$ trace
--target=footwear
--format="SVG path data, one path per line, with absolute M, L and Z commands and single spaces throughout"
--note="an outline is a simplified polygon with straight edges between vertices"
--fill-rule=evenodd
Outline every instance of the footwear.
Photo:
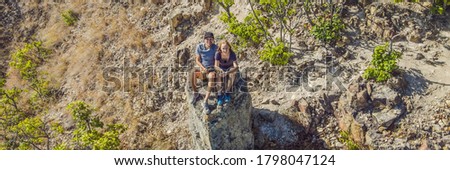
M 210 114 L 211 110 L 210 111 L 209 107 L 207 103 L 204 103 L 203 108 L 204 108 L 204 112 L 206 112 L 206 114 Z
M 231 101 L 231 97 L 230 94 L 226 94 L 224 98 L 225 102 L 228 103 Z
M 222 106 L 224 102 L 223 101 L 224 96 L 223 95 L 219 95 L 217 98 L 217 104 L 218 106 Z

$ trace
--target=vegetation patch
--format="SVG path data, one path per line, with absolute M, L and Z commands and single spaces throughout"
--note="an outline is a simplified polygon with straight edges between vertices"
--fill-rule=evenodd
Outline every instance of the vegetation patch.
M 78 21 L 78 17 L 77 16 L 72 10 L 66 10 L 68 11 L 64 11 L 61 15 L 61 16 L 63 20 L 66 24 L 66 25 L 71 26 L 72 26 Z
M 377 82 L 382 82 L 386 81 L 390 78 L 392 77 L 392 73 L 396 70 L 398 69 L 397 61 L 400 59 L 402 54 L 399 52 L 391 49 L 388 49 L 389 46 L 387 42 L 386 44 L 377 46 L 375 48 L 372 57 L 371 65 L 366 69 L 363 75 L 363 78 L 368 79 L 372 79 L 376 81 Z

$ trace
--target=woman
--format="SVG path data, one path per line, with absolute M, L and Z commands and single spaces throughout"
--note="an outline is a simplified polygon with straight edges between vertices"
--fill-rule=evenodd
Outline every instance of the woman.
M 220 107 L 224 102 L 228 104 L 231 100 L 231 91 L 236 77 L 236 73 L 238 69 L 238 64 L 236 55 L 231 48 L 231 46 L 228 41 L 224 40 L 220 41 L 222 42 L 219 42 L 217 51 L 215 55 L 215 66 L 216 70 L 219 70 L 219 76 L 217 76 L 217 81 L 219 86 L 218 89 L 218 98 L 217 103 Z M 225 95 L 223 95 L 223 92 L 225 88 Z M 222 81 L 223 83 L 225 85 L 222 85 Z

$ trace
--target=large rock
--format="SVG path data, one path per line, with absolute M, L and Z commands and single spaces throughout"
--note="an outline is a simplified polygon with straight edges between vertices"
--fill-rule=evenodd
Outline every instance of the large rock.
M 203 6 L 203 10 L 201 11 L 210 11 L 212 8 L 212 4 L 213 4 L 212 0 L 204 0 L 202 6 Z
M 196 105 L 189 104 L 189 113 L 190 131 L 193 139 L 194 149 L 243 150 L 253 149 L 254 145 L 254 139 L 251 126 L 251 121 L 252 105 L 250 93 L 241 91 L 233 93 L 232 97 L 232 102 L 220 109 L 210 104 L 212 111 L 209 115 L 205 114 L 200 101 L 195 104 Z M 191 100 L 191 92 L 188 88 L 187 93 L 187 98 Z
M 189 49 L 188 48 L 184 48 L 177 51 L 177 62 L 178 66 L 183 67 L 183 66 L 187 66 L 188 65 L 188 61 L 190 57 Z
M 376 119 L 379 125 L 387 128 L 389 127 L 402 115 L 403 111 L 400 109 L 385 109 L 387 110 L 382 110 L 384 111 L 374 113 L 373 115 Z
M 356 108 L 358 110 L 362 110 L 368 107 L 369 105 L 369 96 L 367 90 L 365 90 L 358 92 L 356 95 L 356 100 L 354 100 L 353 104 Z
M 381 85 L 383 86 L 376 86 L 373 91 L 371 97 L 373 106 L 377 109 L 382 110 L 386 108 L 391 109 L 389 108 L 393 108 L 401 103 L 402 101 L 400 94 L 391 88 Z
M 419 31 L 415 30 L 413 32 L 409 33 L 406 37 L 408 41 L 416 43 L 420 43 L 421 42 L 421 38 L 422 38 Z
M 230 104 L 222 109 L 217 109 L 212 112 L 210 116 L 214 117 L 213 119 L 209 119 L 211 122 L 209 126 L 210 130 L 210 137 L 211 145 L 212 149 L 241 149 L 253 149 L 254 145 L 254 141 L 253 134 L 251 130 L 251 113 L 252 111 L 251 98 L 249 93 L 241 93 L 233 96 L 233 103 Z
M 173 39 L 173 43 L 174 45 L 178 45 L 186 39 L 186 36 L 182 33 L 180 32 L 178 32 L 174 34 Z

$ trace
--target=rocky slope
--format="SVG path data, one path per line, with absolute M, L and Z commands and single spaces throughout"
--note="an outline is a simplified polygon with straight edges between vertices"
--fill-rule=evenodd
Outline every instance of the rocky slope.
M 391 4 L 373 3 L 364 7 L 358 6 L 347 6 L 343 13 L 346 30 L 341 42 L 333 47 L 318 42 L 303 28 L 297 29 L 293 42 L 295 56 L 290 59 L 289 67 L 275 67 L 259 60 L 256 50 L 252 48 L 239 52 L 240 69 L 246 90 L 235 93 L 233 106 L 222 111 L 214 110 L 212 118 L 204 119 L 199 107 L 188 104 L 189 93 L 186 89 L 187 73 L 193 66 L 194 47 L 201 39 L 203 31 L 214 31 L 217 40 L 225 38 L 234 42 L 234 38 L 226 32 L 226 26 L 218 19 L 219 8 L 208 3 L 166 2 L 152 1 L 144 4 L 75 2 L 66 4 L 45 2 L 35 3 L 7 2 L 0 4 L 1 27 L 0 38 L 2 76 L 7 72 L 8 55 L 17 47 L 32 38 L 44 41 L 46 46 L 55 51 L 40 69 L 48 73 L 48 77 L 61 96 L 57 102 L 51 103 L 50 116 L 62 121 L 65 129 L 70 129 L 75 125 L 69 120 L 65 106 L 73 100 L 83 100 L 98 108 L 97 114 L 105 121 L 127 124 L 128 130 L 121 136 L 123 149 L 348 149 L 341 132 L 346 131 L 354 142 L 364 149 L 448 149 L 450 145 L 450 76 L 447 72 L 450 68 L 450 20 L 448 16 L 436 17 L 429 15 L 427 4 Z M 394 41 L 394 48 L 403 51 L 403 58 L 398 62 L 402 69 L 395 78 L 386 83 L 376 83 L 361 79 L 362 72 L 369 64 L 374 46 L 385 43 L 394 34 L 400 34 Z M 73 10 L 79 19 L 75 26 L 65 26 L 59 14 L 68 9 Z M 240 1 L 232 10 L 240 20 L 249 12 L 249 6 Z M 8 78 L 8 87 L 16 85 L 17 75 L 11 74 Z M 306 17 L 299 12 L 298 17 L 301 25 L 307 22 Z

